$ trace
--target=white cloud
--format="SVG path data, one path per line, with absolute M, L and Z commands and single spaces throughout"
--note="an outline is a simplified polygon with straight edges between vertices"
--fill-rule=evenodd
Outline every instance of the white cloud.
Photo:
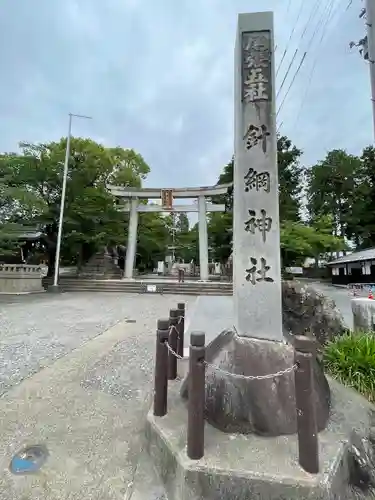
M 278 76 L 279 85 L 297 46 L 300 51 L 280 96 L 286 92 L 303 52 L 308 51 L 306 63 L 297 77 L 279 117 L 282 129 L 305 153 L 305 162 L 309 164 L 322 157 L 327 149 L 341 146 L 356 152 L 372 140 L 372 125 L 368 70 L 365 62 L 348 49 L 348 43 L 363 36 L 364 28 L 354 4 L 349 10 L 341 0 L 334 0 L 336 16 L 325 27 L 317 22 L 331 0 L 324 0 L 302 39 L 302 32 L 316 2 L 292 0 L 287 12 L 289 0 L 209 0 L 199 3 L 190 0 L 155 2 L 143 0 L 69 0 L 62 2 L 20 0 L 16 2 L 5 0 L 0 21 L 0 32 L 4 41 L 0 49 L 0 60 L 2 71 L 0 102 L 2 117 L 0 124 L 0 149 L 13 150 L 19 140 L 46 141 L 65 135 L 68 111 L 93 115 L 92 123 L 75 123 L 73 133 L 105 138 L 105 143 L 135 148 L 145 157 L 152 169 L 147 184 L 159 186 L 211 184 L 215 182 L 222 168 L 231 159 L 233 144 L 233 51 L 237 14 L 241 12 L 275 9 L 277 50 L 276 59 L 278 65 L 287 46 L 288 50 Z M 302 5 L 301 15 L 290 43 L 289 37 Z M 324 27 L 325 42 L 318 44 Z

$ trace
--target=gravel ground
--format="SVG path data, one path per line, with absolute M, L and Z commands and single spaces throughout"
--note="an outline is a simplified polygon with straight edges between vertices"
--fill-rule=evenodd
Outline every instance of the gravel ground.
M 0 301 L 0 397 L 12 387 L 42 368 L 49 365 L 56 359 L 64 355 L 108 329 L 119 321 L 126 319 L 135 320 L 139 328 L 139 338 L 132 339 L 128 352 L 127 345 L 119 346 L 118 352 L 114 352 L 111 361 L 113 365 L 124 363 L 123 354 L 125 350 L 132 356 L 145 361 L 148 369 L 152 369 L 150 362 L 154 347 L 152 334 L 155 330 L 157 318 L 168 316 L 169 309 L 176 306 L 178 301 L 184 301 L 188 306 L 194 302 L 194 297 L 124 294 L 117 296 L 112 293 L 67 293 L 59 295 L 44 294 L 31 296 L 3 297 Z M 123 382 L 110 381 L 111 375 L 104 376 L 107 385 L 112 383 L 112 391 L 126 391 L 125 386 L 119 387 Z M 98 381 L 86 383 L 97 385 Z M 131 368 L 127 360 L 125 366 Z M 99 375 L 92 374 L 95 380 Z M 130 340 L 124 340 L 125 345 Z M 104 366 L 104 372 L 108 369 Z

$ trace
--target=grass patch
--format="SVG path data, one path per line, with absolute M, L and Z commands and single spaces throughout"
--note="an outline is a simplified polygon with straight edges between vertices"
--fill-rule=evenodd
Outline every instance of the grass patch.
M 323 360 L 325 368 L 330 375 L 342 383 L 353 388 L 362 394 L 371 402 L 375 402 L 375 333 L 361 332 L 359 333 L 348 333 L 342 336 L 336 338 L 327 344 L 323 353 Z

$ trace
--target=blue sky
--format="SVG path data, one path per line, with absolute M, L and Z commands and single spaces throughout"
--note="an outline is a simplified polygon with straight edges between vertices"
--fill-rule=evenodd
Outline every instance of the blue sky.
M 92 115 L 93 121 L 74 121 L 73 135 L 89 136 L 105 144 L 134 148 L 142 154 L 152 169 L 146 185 L 158 187 L 176 187 L 214 184 L 224 164 L 230 160 L 233 148 L 233 51 L 238 13 L 265 10 L 275 11 L 276 68 L 287 47 L 287 53 L 278 73 L 277 83 L 279 88 L 296 47 L 298 52 L 290 73 L 280 92 L 278 103 L 280 105 L 303 54 L 307 50 L 306 59 L 278 116 L 281 133 L 287 134 L 304 152 L 303 162 L 308 166 L 322 157 L 331 148 L 344 148 L 356 154 L 373 138 L 368 67 L 355 49 L 349 50 L 349 42 L 364 35 L 364 22 L 358 16 L 364 2 L 353 0 L 348 10 L 349 0 L 153 0 L 3 0 L 0 19 L 1 94 L 0 151 L 14 150 L 20 140 L 40 142 L 57 139 L 66 134 L 69 112 Z

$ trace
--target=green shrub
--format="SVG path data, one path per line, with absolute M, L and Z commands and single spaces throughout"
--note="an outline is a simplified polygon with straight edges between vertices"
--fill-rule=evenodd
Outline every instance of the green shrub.
M 326 369 L 329 374 L 340 382 L 357 390 L 371 401 L 375 401 L 375 337 L 374 333 L 362 332 L 364 333 L 348 333 L 335 339 L 326 345 L 323 355 L 323 361 Z

